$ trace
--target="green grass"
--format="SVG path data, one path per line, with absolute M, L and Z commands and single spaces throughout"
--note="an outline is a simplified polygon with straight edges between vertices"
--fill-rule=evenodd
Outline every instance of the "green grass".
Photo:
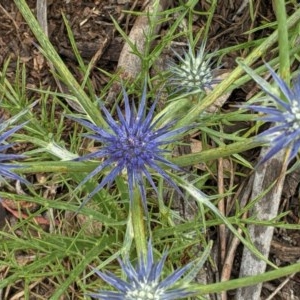
M 287 40 L 296 43 L 297 31 L 300 15 L 300 8 L 296 7 L 288 18 L 282 15 L 280 6 L 277 7 L 277 22 L 268 25 L 275 30 L 269 36 L 227 48 L 220 48 L 213 55 L 220 61 L 224 55 L 237 50 L 247 53 L 223 81 L 208 94 L 192 95 L 187 94 L 171 96 L 159 106 L 156 117 L 161 125 L 177 119 L 176 128 L 185 125 L 196 124 L 192 132 L 200 132 L 203 151 L 169 158 L 180 167 L 190 167 L 190 174 L 170 174 L 186 195 L 186 207 L 195 210 L 191 218 L 185 218 L 172 206 L 178 203 L 176 194 L 157 174 L 153 175 L 158 185 L 159 195 L 155 195 L 148 186 L 149 215 L 147 219 L 139 202 L 134 203 L 134 212 L 130 211 L 129 206 L 126 174 L 121 174 L 110 188 L 104 188 L 83 208 L 78 212 L 79 207 L 86 195 L 96 187 L 101 176 L 97 176 L 78 189 L 78 185 L 100 162 L 77 162 L 71 161 L 96 145 L 82 135 L 87 131 L 69 120 L 67 116 L 82 116 L 100 126 L 107 126 L 99 108 L 99 101 L 105 102 L 105 96 L 114 82 L 119 80 L 118 76 L 103 70 L 110 79 L 102 94 L 96 96 L 90 78 L 91 64 L 85 64 L 76 47 L 76 42 L 66 18 L 62 15 L 83 81 L 77 82 L 42 31 L 24 0 L 14 0 L 17 7 L 40 44 L 39 49 L 55 69 L 54 75 L 66 85 L 71 94 L 63 94 L 41 87 L 28 93 L 26 88 L 27 70 L 20 62 L 17 66 L 15 79 L 12 83 L 7 78 L 8 60 L 0 71 L 0 90 L 1 106 L 19 122 L 28 121 L 24 129 L 14 134 L 12 141 L 27 145 L 26 157 L 15 171 L 32 181 L 32 185 L 23 188 L 25 194 L 18 194 L 12 181 L 0 193 L 0 198 L 13 200 L 20 211 L 24 202 L 37 205 L 38 210 L 33 212 L 27 211 L 28 217 L 6 226 L 0 232 L 0 292 L 22 291 L 25 300 L 33 296 L 39 299 L 89 299 L 86 293 L 100 288 L 109 289 L 92 271 L 91 266 L 122 276 L 116 258 L 129 252 L 133 262 L 145 249 L 145 244 L 150 236 L 155 247 L 155 256 L 159 258 L 166 246 L 170 249 L 166 265 L 165 275 L 201 254 L 198 248 L 200 243 L 203 251 L 210 248 L 210 229 L 222 224 L 259 258 L 266 261 L 274 270 L 261 275 L 204 285 L 190 283 L 189 288 L 197 293 L 196 298 L 209 293 L 225 291 L 286 276 L 300 271 L 300 263 L 278 268 L 259 253 L 249 238 L 246 224 L 256 224 L 288 229 L 300 229 L 298 225 L 285 224 L 283 213 L 274 220 L 265 221 L 257 220 L 255 216 L 243 217 L 258 199 L 253 199 L 244 207 L 240 206 L 239 186 L 228 183 L 231 175 L 239 185 L 253 170 L 252 164 L 244 158 L 243 152 L 262 146 L 252 138 L 260 129 L 260 123 L 243 130 L 225 134 L 220 134 L 225 126 L 234 126 L 239 122 L 253 123 L 255 119 L 253 115 L 242 110 L 227 113 L 223 111 L 212 114 L 203 112 L 225 93 L 241 87 L 250 80 L 249 68 L 271 51 L 273 55 L 270 65 L 275 66 L 280 62 L 280 72 L 287 81 L 294 75 L 290 73 L 291 63 L 296 60 L 299 47 L 295 44 L 286 48 Z M 113 19 L 114 25 L 124 40 L 131 44 L 132 50 L 142 61 L 142 74 L 132 82 L 123 82 L 131 95 L 141 96 L 144 77 L 148 77 L 149 101 L 157 96 L 167 81 L 167 71 L 150 78 L 150 70 L 165 49 L 169 48 L 171 43 L 179 39 L 189 41 L 195 46 L 199 40 L 208 39 L 208 28 L 211 24 L 217 1 L 212 1 L 209 11 L 203 13 L 207 16 L 207 26 L 195 37 L 192 30 L 193 15 L 198 13 L 195 6 L 198 1 L 191 1 L 160 14 L 160 23 L 170 22 L 170 27 L 163 39 L 158 39 L 154 32 L 156 16 L 148 16 L 151 27 L 146 39 L 145 53 L 139 53 L 120 25 Z M 216 179 L 218 175 L 217 163 L 222 157 L 236 167 L 224 171 L 225 184 L 223 194 L 219 191 Z M 237 197 L 229 216 L 224 216 L 217 207 L 221 199 L 233 197 Z M 51 225 L 45 227 L 36 223 L 36 217 L 45 215 Z M 83 112 L 74 112 L 64 99 L 73 100 Z M 39 285 L 45 296 L 34 294 L 33 284 Z M 263 66 L 254 69 L 257 74 L 264 75 L 267 69 Z M 188 20 L 185 32 L 179 29 L 183 19 Z M 217 264 L 210 257 L 207 263 Z M 198 170 L 199 163 L 206 167 Z M 160 41 L 152 47 L 153 40 Z M 122 96 L 117 99 L 122 104 Z M 268 191 L 260 191 L 262 196 Z M 276 1 L 281 5 L 285 1 Z

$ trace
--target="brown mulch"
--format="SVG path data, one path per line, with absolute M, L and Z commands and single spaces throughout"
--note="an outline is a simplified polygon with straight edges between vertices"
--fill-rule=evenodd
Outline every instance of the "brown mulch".
M 62 13 L 65 15 L 72 29 L 79 52 L 86 63 L 94 60 L 94 65 L 90 77 L 96 94 L 99 95 L 109 79 L 99 69 L 112 73 L 116 72 L 120 55 L 124 42 L 114 27 L 111 17 L 118 21 L 123 30 L 129 34 L 136 17 L 124 13 L 123 11 L 132 9 L 140 11 L 144 8 L 145 1 L 103 0 L 63 0 L 59 1 L 48 0 L 48 32 L 50 41 L 79 82 L 83 79 L 70 43 L 62 17 Z M 54 91 L 59 89 L 47 63 L 34 44 L 35 39 L 12 1 L 0 0 L 0 71 L 6 62 L 10 60 L 7 70 L 7 79 L 12 81 L 15 79 L 18 60 L 26 65 L 27 77 L 26 86 L 30 88 L 50 87 Z M 240 0 L 236 1 L 226 0 L 218 5 L 209 32 L 208 50 L 212 51 L 264 37 L 269 34 L 269 30 L 262 30 L 248 35 L 243 33 L 255 27 L 264 20 L 274 21 L 275 17 L 272 8 L 272 1 L 257 1 L 255 9 L 256 17 L 253 23 L 247 8 L 236 14 L 244 1 Z M 270 257 L 277 265 L 284 265 L 296 261 L 300 256 L 300 232 L 276 230 Z M 287 177 L 284 196 L 281 211 L 292 211 L 285 219 L 291 223 L 299 223 L 299 202 L 297 189 L 300 175 L 294 173 Z M 290 294 L 299 295 L 299 277 L 295 276 L 274 299 L 289 299 Z M 244 57 L 248 54 L 247 50 L 233 51 L 222 58 L 222 66 L 227 69 L 234 69 L 236 57 Z M 0 204 L 0 226 L 3 225 L 4 216 L 17 219 L 26 218 L 26 214 L 19 215 L 7 201 L 2 207 Z M 253 86 L 247 85 L 242 89 L 234 91 L 228 101 L 243 101 Z M 197 32 L 205 26 L 206 16 L 200 14 L 195 16 L 193 31 Z M 266 284 L 263 290 L 264 296 L 269 295 L 283 280 Z M 209 5 L 203 0 L 195 8 L 200 11 L 207 11 Z M 36 0 L 27 0 L 28 5 L 36 12 Z M 36 222 L 44 225 L 47 220 L 37 218 Z M 161 29 L 162 33 L 168 29 L 168 24 L 164 24 Z M 232 274 L 238 276 L 238 264 Z

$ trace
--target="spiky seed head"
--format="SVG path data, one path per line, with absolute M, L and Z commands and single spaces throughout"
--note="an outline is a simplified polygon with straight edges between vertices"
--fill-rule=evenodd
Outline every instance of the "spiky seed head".
M 188 51 L 184 53 L 183 57 L 179 55 L 176 51 L 173 51 L 178 60 L 179 64 L 171 63 L 169 68 L 170 74 L 169 84 L 176 92 L 181 93 L 196 93 L 205 92 L 206 89 L 212 89 L 212 85 L 219 82 L 219 81 L 213 78 L 211 66 L 211 59 L 206 58 L 205 49 L 205 43 L 203 43 L 195 56 L 190 44 Z

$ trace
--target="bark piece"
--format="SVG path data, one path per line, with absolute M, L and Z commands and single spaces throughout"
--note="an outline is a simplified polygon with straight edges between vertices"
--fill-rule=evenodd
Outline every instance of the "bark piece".
M 277 216 L 280 202 L 285 175 L 286 165 L 283 164 L 285 151 L 281 151 L 264 164 L 257 168 L 256 172 L 254 174 L 253 189 L 251 199 L 259 198 L 276 180 L 276 182 L 272 189 L 257 202 L 252 208 L 251 215 L 256 217 L 259 220 L 270 220 Z M 267 258 L 269 254 L 273 235 L 274 227 L 269 226 L 267 227 L 263 226 L 251 225 L 248 228 L 250 237 L 255 247 Z M 266 268 L 266 263 L 255 256 L 247 249 L 245 247 L 243 254 L 239 277 L 241 277 L 257 275 L 265 272 Z M 237 289 L 236 300 L 259 300 L 261 293 L 262 283 L 257 285 Z M 261 152 L 261 156 L 264 156 L 269 149 L 263 148 Z

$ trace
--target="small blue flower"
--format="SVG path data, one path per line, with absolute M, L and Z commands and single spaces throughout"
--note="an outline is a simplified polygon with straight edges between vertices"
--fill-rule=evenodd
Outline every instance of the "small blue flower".
M 286 99 L 286 101 L 284 101 L 277 96 L 266 83 L 264 79 L 256 77 L 254 78 L 262 88 L 275 102 L 280 107 L 269 107 L 254 105 L 246 106 L 253 110 L 265 114 L 258 119 L 268 122 L 273 122 L 276 124 L 270 128 L 259 135 L 258 134 L 258 139 L 264 142 L 269 142 L 272 146 L 265 156 L 259 163 L 260 164 L 264 163 L 276 154 L 276 153 L 285 148 L 290 147 L 291 151 L 289 157 L 289 161 L 296 156 L 300 147 L 300 76 L 298 76 L 294 82 L 292 89 L 280 78 L 268 64 L 266 64 L 275 82 Z
M 95 152 L 86 155 L 75 160 L 81 161 L 96 158 L 100 159 L 105 158 L 103 162 L 90 173 L 79 185 L 80 187 L 91 178 L 106 168 L 112 168 L 108 175 L 104 177 L 97 187 L 89 194 L 82 204 L 81 207 L 106 185 L 110 184 L 122 170 L 126 170 L 129 190 L 129 194 L 131 201 L 133 198 L 133 190 L 136 183 L 140 191 L 145 209 L 146 209 L 146 192 L 143 177 L 146 177 L 153 189 L 157 192 L 157 189 L 148 168 L 150 168 L 160 175 L 172 186 L 180 192 L 180 190 L 171 178 L 161 166 L 162 165 L 178 171 L 182 171 L 178 166 L 172 163 L 163 157 L 164 154 L 170 152 L 160 147 L 173 142 L 176 136 L 188 130 L 190 126 L 172 130 L 169 129 L 174 125 L 175 121 L 156 129 L 155 128 L 160 118 L 153 122 L 153 116 L 157 101 L 154 102 L 146 114 L 146 88 L 145 86 L 137 112 L 134 104 L 130 105 L 127 93 L 123 88 L 123 93 L 125 108 L 125 116 L 122 114 L 121 109 L 117 106 L 117 115 L 119 120 L 115 121 L 107 109 L 102 105 L 101 107 L 109 128 L 105 129 L 97 126 L 88 121 L 71 117 L 69 117 L 93 131 L 95 134 L 86 134 L 87 137 L 96 141 L 102 143 L 102 148 Z
M 188 51 L 184 53 L 184 57 L 180 56 L 176 51 L 173 51 L 175 55 L 179 60 L 179 64 L 172 63 L 169 70 L 171 75 L 169 82 L 170 86 L 175 88 L 176 92 L 190 93 L 194 93 L 205 92 L 205 88 L 212 89 L 212 85 L 219 82 L 219 80 L 214 79 L 212 74 L 211 63 L 211 58 L 206 58 L 205 49 L 205 43 L 203 43 L 195 56 L 190 44 Z
M 172 288 L 180 279 L 185 273 L 193 267 L 193 263 L 190 263 L 183 267 L 178 269 L 173 273 L 164 279 L 161 280 L 162 270 L 167 256 L 167 252 L 164 252 L 160 261 L 158 262 L 154 262 L 151 241 L 149 241 L 148 246 L 147 258 L 142 258 L 139 260 L 136 268 L 133 267 L 128 258 L 123 261 L 119 260 L 119 263 L 123 271 L 126 275 L 126 281 L 119 278 L 110 272 L 102 272 L 98 270 L 95 270 L 96 274 L 109 284 L 116 288 L 119 291 L 100 291 L 88 295 L 96 299 L 111 300 L 166 300 L 181 299 L 192 295 L 194 294 L 186 290 L 186 286 Z
M 13 145 L 14 144 L 10 144 L 4 143 L 7 138 L 20 129 L 25 125 L 25 123 L 14 127 L 11 129 L 5 132 L 6 127 L 8 122 L 0 124 L 0 134 L 1 132 L 0 139 L 0 177 L 13 179 L 14 180 L 18 180 L 24 183 L 28 183 L 28 181 L 16 174 L 11 171 L 11 169 L 15 169 L 21 167 L 19 166 L 5 163 L 1 163 L 7 161 L 24 158 L 24 156 L 22 155 L 14 154 L 10 154 L 2 153 L 6 150 L 12 147 Z

